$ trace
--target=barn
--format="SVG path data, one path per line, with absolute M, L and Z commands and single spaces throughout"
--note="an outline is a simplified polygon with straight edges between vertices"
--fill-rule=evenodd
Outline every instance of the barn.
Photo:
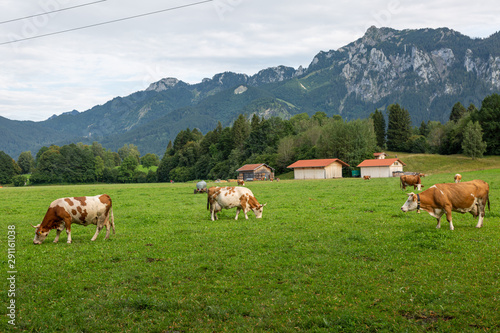
M 394 172 L 402 172 L 405 165 L 402 161 L 397 158 L 391 158 L 389 159 L 369 159 L 365 160 L 356 167 L 360 167 L 360 173 L 361 177 L 368 176 L 372 178 L 377 178 L 392 177 Z
M 342 176 L 342 166 L 349 166 L 348 164 L 338 159 L 315 159 L 311 160 L 300 160 L 286 167 L 294 170 L 294 179 L 318 179 L 341 178 Z
M 267 180 L 274 179 L 274 169 L 268 165 L 263 163 L 258 164 L 249 164 L 245 165 L 237 170 L 238 174 L 238 180 Z

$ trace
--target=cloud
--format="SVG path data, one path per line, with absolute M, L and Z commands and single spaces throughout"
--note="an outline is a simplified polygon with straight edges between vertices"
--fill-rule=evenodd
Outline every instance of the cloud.
M 404 29 L 448 27 L 472 37 L 486 37 L 497 31 L 500 19 L 493 10 L 497 2 L 480 0 L 471 5 L 469 1 L 424 1 L 418 2 L 403 0 L 345 1 L 317 0 L 311 2 L 292 0 L 214 0 L 206 3 L 106 25 L 0 46 L 0 115 L 12 119 L 44 120 L 50 116 L 75 109 L 84 111 L 118 96 L 124 96 L 147 87 L 151 83 L 166 77 L 175 77 L 191 84 L 224 71 L 232 71 L 251 75 L 267 67 L 282 65 L 295 67 L 308 65 L 319 51 L 337 49 L 361 37 L 371 25 Z M 189 4 L 197 1 L 175 0 L 171 1 L 145 0 L 140 2 L 129 0 L 108 0 L 77 9 L 0 25 L 0 43 L 17 38 L 31 37 Z M 41 0 L 29 2 L 5 0 L 1 16 L 6 19 L 26 16 L 44 11 L 74 6 L 76 2 L 67 0 Z M 87 3 L 82 0 L 78 4 Z

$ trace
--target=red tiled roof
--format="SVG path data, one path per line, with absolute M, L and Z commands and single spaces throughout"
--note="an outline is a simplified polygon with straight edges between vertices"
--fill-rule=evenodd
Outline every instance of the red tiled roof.
M 387 154 L 383 152 L 378 152 L 380 153 L 374 153 L 373 155 L 376 157 L 381 156 L 379 155 L 383 155 L 382 154 L 387 156 Z
M 236 170 L 237 171 L 253 171 L 260 167 L 264 165 L 268 167 L 270 169 L 274 170 L 274 169 L 266 164 L 262 163 L 258 164 L 249 164 L 245 165 L 242 167 Z
M 325 167 L 335 162 L 337 162 L 344 166 L 349 166 L 348 164 L 338 159 L 314 159 L 312 160 L 300 160 L 288 166 L 287 168 L 297 168 L 318 167 Z
M 358 165 L 357 167 L 370 167 L 389 166 L 393 164 L 393 163 L 397 161 L 403 165 L 403 167 L 407 165 L 397 158 L 391 158 L 389 159 L 369 159 L 365 160 Z

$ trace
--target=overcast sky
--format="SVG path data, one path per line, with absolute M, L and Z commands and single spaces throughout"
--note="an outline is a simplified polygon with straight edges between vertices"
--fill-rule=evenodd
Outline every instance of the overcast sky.
M 500 9 L 497 0 L 443 0 L 361 0 L 215 0 L 211 1 L 193 0 L 106 0 L 0 0 L 0 116 L 15 120 L 44 120 L 53 115 L 73 110 L 84 111 L 118 96 L 125 96 L 148 87 L 152 83 L 166 77 L 175 77 L 192 85 L 223 71 L 230 71 L 252 75 L 265 68 L 281 65 L 306 68 L 319 51 L 335 50 L 361 37 L 370 26 L 410 29 L 448 27 L 470 37 L 485 38 L 500 30 Z M 54 33 L 153 12 L 159 13 L 59 34 Z M 56 10 L 57 12 L 41 16 L 27 17 Z M 25 41 L 8 43 L 20 39 Z M 79 6 L 73 9 L 59 10 Z

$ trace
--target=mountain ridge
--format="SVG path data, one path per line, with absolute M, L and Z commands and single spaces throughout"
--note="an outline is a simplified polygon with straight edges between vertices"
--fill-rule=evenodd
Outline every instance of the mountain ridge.
M 148 88 L 123 97 L 118 97 L 83 112 L 70 112 L 39 122 L 0 121 L 0 148 L 13 157 L 26 150 L 35 152 L 43 145 L 98 141 L 109 149 L 116 150 L 126 143 L 137 143 L 141 153 L 163 154 L 169 140 L 173 140 L 178 132 L 186 128 L 198 128 L 204 133 L 214 128 L 219 121 L 226 127 L 241 113 L 251 117 L 254 113 L 264 117 L 278 116 L 286 119 L 298 113 L 324 112 L 329 116 L 339 114 L 346 120 L 365 118 L 376 109 L 385 110 L 389 104 L 398 103 L 409 110 L 414 126 L 428 120 L 446 122 L 453 105 L 458 101 L 466 106 L 472 103 L 477 106 L 489 94 L 500 92 L 500 32 L 483 39 L 473 39 L 449 28 L 406 30 L 370 27 L 362 37 L 336 50 L 321 51 L 315 55 L 307 68 L 295 68 L 282 65 L 264 69 L 253 75 L 229 72 L 219 73 L 196 84 L 188 84 L 179 79 L 168 77 L 150 84 Z M 19 131 L 3 130 L 9 127 L 19 127 Z

